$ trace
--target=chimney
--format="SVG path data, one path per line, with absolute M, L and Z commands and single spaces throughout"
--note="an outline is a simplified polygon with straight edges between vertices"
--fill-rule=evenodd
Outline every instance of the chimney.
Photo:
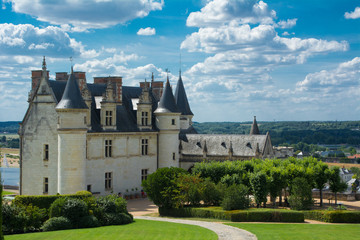
M 32 88 L 30 89 L 35 90 L 40 81 L 42 74 L 43 70 L 33 70 L 32 73 Z M 49 71 L 45 71 L 47 72 L 47 78 L 49 78 Z
M 85 72 L 74 72 L 74 74 L 79 86 L 80 92 L 86 87 L 86 77 Z
M 122 103 L 122 77 L 116 76 L 111 76 L 107 77 L 94 77 L 94 84 L 107 84 L 108 82 L 112 83 L 115 90 L 115 101 L 118 103 Z
M 68 76 L 69 77 L 67 72 L 56 72 L 56 81 L 66 81 L 68 80 Z
M 143 90 L 144 89 L 146 85 L 146 88 L 150 88 L 150 82 L 144 81 L 146 82 L 140 82 L 140 86 Z
M 157 101 L 159 101 L 162 95 L 163 91 L 163 82 L 161 81 L 152 81 L 151 84 L 152 91 L 153 95 Z

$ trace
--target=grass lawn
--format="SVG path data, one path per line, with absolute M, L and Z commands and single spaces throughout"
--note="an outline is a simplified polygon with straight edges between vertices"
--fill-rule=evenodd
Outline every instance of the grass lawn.
M 240 228 L 248 231 L 256 235 L 259 240 L 283 240 L 287 239 L 298 240 L 304 240 L 302 239 L 311 240 L 311 239 L 318 240 L 332 240 L 347 239 L 345 240 L 359 239 L 360 233 L 360 224 L 280 224 L 282 223 L 277 224 L 259 223 L 260 224 L 250 223 L 225 223 L 228 225 Z
M 2 194 L 2 195 L 6 195 L 15 194 L 15 193 L 7 191 L 4 191 L 3 189 Z
M 128 240 L 137 239 L 141 240 L 146 239 L 168 240 L 172 239 L 181 240 L 187 239 L 198 240 L 216 240 L 217 236 L 215 233 L 207 229 L 196 226 L 165 222 L 142 220 L 137 219 L 136 222 L 131 224 L 118 226 L 110 226 L 95 228 L 81 229 L 57 231 L 51 232 L 33 233 L 5 236 L 5 240 L 64 240 L 62 239 L 71 240 L 90 240 L 105 239 L 107 240 L 124 239 Z

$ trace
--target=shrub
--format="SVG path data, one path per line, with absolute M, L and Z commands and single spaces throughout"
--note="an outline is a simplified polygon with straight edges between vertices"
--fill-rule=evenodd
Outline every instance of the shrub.
M 249 199 L 247 196 L 248 192 L 248 188 L 246 186 L 242 185 L 233 185 L 229 187 L 228 187 L 225 193 L 225 195 L 221 204 L 222 208 L 225 210 L 246 209 L 249 207 Z
M 45 208 L 45 209 L 49 209 L 52 203 L 57 199 L 63 197 L 72 198 L 83 199 L 88 197 L 91 196 L 91 193 L 86 191 L 80 191 L 75 194 L 55 195 L 17 195 L 14 200 L 13 203 L 17 205 L 22 205 L 26 206 L 31 204 L 40 208 L 40 209 Z
M 2 183 L 1 176 L 1 172 L 0 175 L 0 196 L 1 200 L 0 205 L 0 240 L 4 240 L 2 226 L 3 221 L 2 220 L 2 207 L 3 197 L 2 195 L 3 187 L 1 183 Z
M 51 218 L 44 223 L 43 228 L 42 226 L 43 231 L 51 231 L 62 230 L 71 229 L 72 227 L 71 221 L 68 219 L 64 217 L 54 217 L 52 218 Z
M 202 199 L 205 205 L 213 205 L 217 206 L 221 204 L 220 203 L 222 199 L 222 195 L 220 191 L 214 183 L 208 178 L 204 180 L 203 185 Z
M 74 226 L 76 229 L 81 219 L 81 218 L 89 215 L 88 209 L 86 203 L 83 201 L 79 199 L 74 199 L 70 198 L 66 200 L 63 206 L 62 213 L 63 216 L 69 219 Z
M 91 215 L 89 215 L 87 216 L 82 217 L 79 219 L 79 223 L 78 227 L 81 228 L 88 228 L 99 227 L 100 225 L 100 224 L 98 220 L 95 216 Z
M 105 213 L 104 219 L 105 217 L 105 224 L 103 225 L 120 225 L 127 224 L 133 222 L 132 216 L 128 215 L 130 214 L 121 213 L 115 214 L 117 213 Z
M 48 218 L 46 209 L 40 209 L 36 206 L 32 206 L 31 204 L 27 206 L 25 206 L 22 208 L 23 214 L 24 214 L 26 215 L 26 219 L 27 221 L 25 225 L 25 231 L 35 231 L 40 230 L 40 229 L 43 224 Z
M 12 205 L 8 204 L 4 203 L 6 204 L 2 204 L 3 225 L 3 231 L 5 234 L 22 233 L 25 231 L 26 224 L 27 222 L 27 218 L 25 214 L 23 214 L 22 209 L 18 206 L 11 204 Z
M 125 214 L 131 218 L 131 223 L 132 221 L 132 216 L 127 212 L 126 201 L 122 198 L 120 198 L 115 195 L 110 195 L 102 197 L 101 197 L 96 200 L 96 206 L 93 210 L 94 215 L 96 216 L 99 221 L 101 225 L 116 225 L 112 223 L 112 219 L 114 219 L 115 218 L 111 216 L 107 216 L 107 214 L 113 214 L 117 215 L 121 214 Z
M 61 198 L 57 198 L 51 205 L 49 209 L 49 216 L 50 218 L 63 216 L 62 210 L 64 205 L 66 201 L 66 198 L 62 197 Z
M 324 221 L 332 223 L 360 223 L 360 211 L 326 211 L 323 217 Z
M 161 168 L 156 171 L 148 176 L 147 179 L 142 182 L 142 185 L 149 198 L 159 207 L 172 208 L 176 206 L 178 200 L 177 199 L 179 192 L 179 188 L 177 184 L 176 180 L 180 174 L 185 174 L 186 172 L 184 169 L 172 167 L 170 168 Z
M 293 181 L 290 194 L 289 200 L 290 206 L 292 209 L 299 210 L 306 210 L 310 208 L 310 207 L 313 203 L 311 186 L 305 178 L 295 178 Z

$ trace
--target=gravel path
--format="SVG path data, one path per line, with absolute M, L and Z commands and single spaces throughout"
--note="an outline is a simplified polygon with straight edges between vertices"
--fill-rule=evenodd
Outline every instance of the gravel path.
M 176 219 L 164 218 L 156 217 L 140 216 L 136 216 L 135 219 L 154 220 L 159 221 L 163 221 L 177 223 L 195 225 L 206 228 L 214 232 L 218 235 L 218 239 L 221 240 L 257 240 L 257 237 L 253 234 L 247 231 L 226 225 L 220 223 L 208 222 L 189 220 Z

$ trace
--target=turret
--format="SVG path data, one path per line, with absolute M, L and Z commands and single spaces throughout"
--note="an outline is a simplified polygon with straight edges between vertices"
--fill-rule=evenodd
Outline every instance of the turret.
M 77 191 L 86 189 L 86 176 L 85 172 L 86 168 L 86 146 L 87 120 L 88 108 L 81 95 L 73 70 L 71 68 L 71 73 L 67 82 L 61 101 L 57 104 L 56 109 L 58 116 L 58 193 L 63 194 L 68 194 L 77 192 Z
M 158 164 L 159 168 L 172 166 L 179 167 L 179 151 L 178 149 L 179 145 L 180 117 L 181 113 L 176 104 L 175 99 L 170 86 L 169 80 L 167 77 L 166 85 L 157 108 L 154 112 L 156 116 L 156 125 L 159 130 L 159 160 Z
M 150 94 L 148 84 L 145 79 L 145 83 L 144 83 L 142 88 L 142 92 L 139 98 L 139 102 L 137 104 L 137 124 L 140 130 L 149 129 L 153 128 L 152 127 L 152 100 Z
M 254 116 L 253 124 L 252 124 L 250 132 L 250 135 L 258 135 L 260 134 L 256 119 L 256 116 Z
M 188 129 L 192 124 L 192 119 L 194 115 L 191 110 L 188 101 L 187 97 L 183 83 L 181 75 L 181 70 L 179 73 L 179 77 L 176 88 L 175 95 L 175 99 L 177 106 L 181 113 L 180 120 L 180 129 Z

